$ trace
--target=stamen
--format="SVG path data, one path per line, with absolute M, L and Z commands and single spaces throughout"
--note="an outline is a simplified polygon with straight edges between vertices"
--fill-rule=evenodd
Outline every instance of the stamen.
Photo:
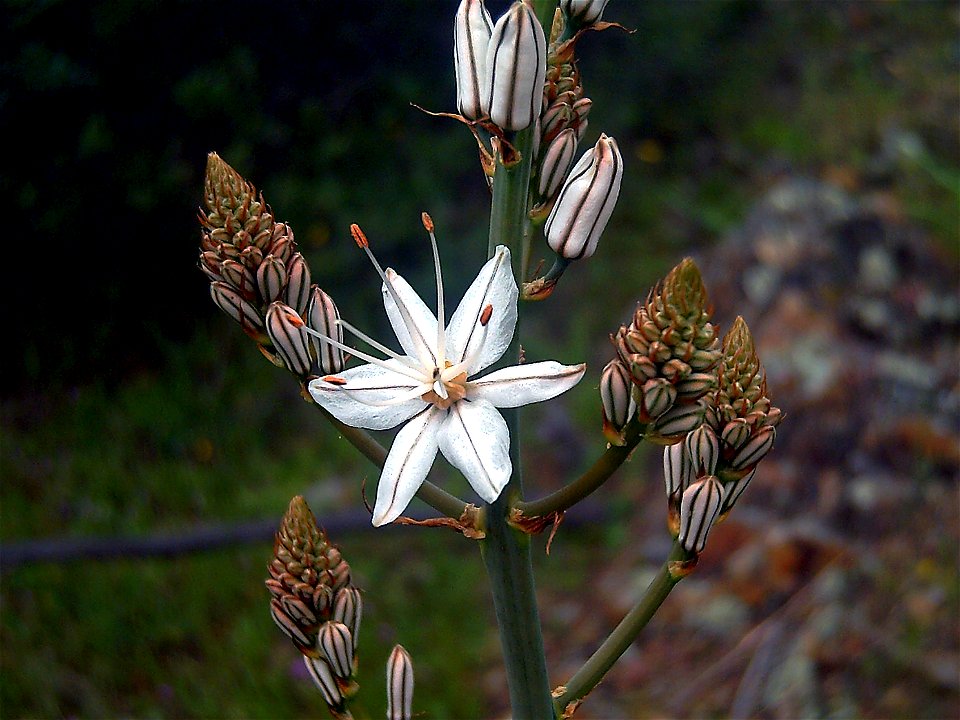
M 442 276 L 438 250 L 434 230 L 434 224 L 429 214 L 423 212 L 421 217 L 424 227 L 429 233 L 434 260 L 437 290 L 437 316 L 438 322 L 437 347 L 438 351 L 437 366 L 440 367 L 444 365 L 446 360 L 445 329 L 445 310 L 443 292 Z
M 488 323 L 492 315 L 493 309 L 492 304 L 488 304 L 481 313 L 479 320 L 480 324 L 485 327 Z
M 397 405 L 423 396 L 428 385 L 418 385 L 405 393 L 386 400 L 374 401 L 367 399 L 362 400 L 363 404 L 375 407 L 387 407 Z M 340 391 L 349 396 L 353 396 L 365 392 L 370 392 L 365 388 L 352 389 L 350 388 L 344 388 Z
M 437 365 L 437 359 L 434 352 L 413 321 L 408 309 L 401 299 L 392 282 L 375 257 L 369 247 L 369 243 L 365 235 L 358 225 L 352 224 L 349 229 L 358 247 L 364 250 L 383 282 L 394 301 L 410 336 L 420 347 L 421 351 L 425 351 L 428 357 L 420 359 L 423 365 L 433 364 Z
M 329 375 L 322 378 L 323 381 L 332 384 L 342 386 L 347 384 L 347 381 L 343 378 L 335 376 Z
M 400 367 L 395 367 L 388 365 L 386 361 L 348 346 L 313 329 L 303 324 L 302 330 L 307 333 L 330 345 L 334 346 L 370 363 L 413 379 L 419 383 L 423 383 L 423 374 L 412 368 L 406 366 Z
M 336 323 L 359 339 L 365 342 L 374 348 L 382 352 L 389 357 L 399 361 L 411 368 L 417 367 L 409 357 L 401 355 L 367 335 L 345 320 L 337 319 Z

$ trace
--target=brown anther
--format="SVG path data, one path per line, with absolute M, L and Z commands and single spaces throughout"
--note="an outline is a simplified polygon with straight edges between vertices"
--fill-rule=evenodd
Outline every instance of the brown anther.
M 493 309 L 492 304 L 488 304 L 481 313 L 479 320 L 480 324 L 485 327 L 488 323 L 492 315 Z
M 363 248 L 367 248 L 369 245 L 367 238 L 361 229 L 357 224 L 351 224 L 350 229 L 351 234 L 358 247 Z
M 323 381 L 333 385 L 342 386 L 346 385 L 347 381 L 343 378 L 335 376 L 329 375 L 322 378 Z
M 423 225 L 427 231 L 431 233 L 434 232 L 434 224 L 432 219 L 430 215 L 426 212 L 422 212 L 421 218 Z

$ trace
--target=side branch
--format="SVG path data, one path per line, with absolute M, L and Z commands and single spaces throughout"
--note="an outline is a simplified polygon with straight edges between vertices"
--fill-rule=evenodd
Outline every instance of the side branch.
M 628 613 L 602 644 L 566 684 L 553 690 L 555 707 L 558 717 L 566 719 L 571 717 L 584 698 L 598 685 L 609 670 L 635 640 L 677 583 L 695 568 L 696 556 L 688 553 L 675 542 L 667 561 L 663 565 L 638 602 Z
M 625 444 L 621 446 L 610 445 L 591 467 L 581 476 L 567 485 L 546 497 L 528 502 L 520 502 L 515 506 L 514 523 L 518 526 L 528 526 L 535 518 L 545 518 L 565 511 L 601 487 L 626 460 L 642 439 L 646 425 L 632 419 L 625 430 Z

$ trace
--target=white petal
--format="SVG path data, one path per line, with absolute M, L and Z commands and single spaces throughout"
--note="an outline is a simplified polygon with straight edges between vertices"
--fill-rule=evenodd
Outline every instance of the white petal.
M 475 374 L 498 360 L 509 346 L 517 321 L 518 288 L 513 275 L 509 250 L 504 246 L 498 246 L 492 258 L 486 262 L 464 296 L 449 322 L 446 331 L 447 359 L 456 364 L 467 358 L 472 358 L 467 374 Z M 488 305 L 493 307 L 486 328 L 480 324 L 481 314 Z
M 404 278 L 388 268 L 386 273 L 414 323 L 414 331 L 412 336 L 392 296 L 385 284 L 381 287 L 385 309 L 393 329 L 404 351 L 407 355 L 417 359 L 424 365 L 432 368 L 437 366 L 435 355 L 438 334 L 436 317 Z
M 537 363 L 512 366 L 501 369 L 468 383 L 468 398 L 488 401 L 496 407 L 511 408 L 547 400 L 561 394 L 576 385 L 582 377 L 586 368 L 585 364 L 566 366 L 554 361 L 546 361 Z
M 402 513 L 423 482 L 433 463 L 438 449 L 438 430 L 446 413 L 431 405 L 407 423 L 397 435 L 386 459 L 377 489 L 377 497 L 372 522 L 375 527 L 392 522 Z
M 385 404 L 409 394 L 417 389 L 417 383 L 406 375 L 372 364 L 365 364 L 345 371 L 335 376 L 346 381 L 344 385 L 330 383 L 318 378 L 309 383 L 308 390 L 315 401 L 342 422 L 351 426 L 375 430 L 389 429 L 407 420 L 424 408 L 426 403 L 418 397 L 393 404 Z M 388 360 L 385 364 L 399 367 L 404 367 L 398 360 Z M 425 386 L 424 393 L 430 388 Z
M 440 450 L 450 463 L 460 470 L 477 493 L 488 503 L 495 501 L 510 478 L 512 466 L 509 454 L 509 432 L 505 421 L 499 412 L 490 403 L 483 400 L 473 401 L 463 400 L 452 405 L 441 427 L 439 437 Z

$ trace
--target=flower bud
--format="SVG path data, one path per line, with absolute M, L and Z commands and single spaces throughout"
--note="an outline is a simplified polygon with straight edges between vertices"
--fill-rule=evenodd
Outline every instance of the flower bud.
M 550 198 L 558 190 L 566 176 L 574 157 L 578 143 L 575 130 L 568 128 L 556 136 L 548 147 L 541 164 L 538 190 L 541 197 Z
M 571 171 L 546 222 L 544 230 L 548 244 L 559 255 L 569 260 L 585 258 L 591 256 L 615 206 L 620 189 L 623 168 L 621 155 L 614 139 L 602 134 L 595 146 L 584 154 Z
M 541 109 L 546 66 L 546 42 L 543 30 L 532 8 L 521 0 L 517 0 L 506 13 L 496 23 L 489 42 L 486 59 L 486 74 L 484 78 L 483 108 L 494 123 L 504 130 L 520 131 L 533 124 Z
M 732 508 L 744 491 L 756 473 L 756 467 L 747 474 L 741 478 L 724 485 L 724 492 L 722 504 L 719 512 L 721 516 L 726 515 Z
M 399 643 L 393 648 L 386 665 L 387 701 L 387 720 L 409 720 L 412 716 L 412 699 L 414 687 L 414 678 L 412 660 L 409 654 Z
M 652 442 L 669 445 L 680 441 L 685 435 L 698 427 L 703 421 L 705 409 L 699 402 L 691 405 L 676 405 L 660 416 L 648 426 L 646 438 Z
M 309 269 L 301 253 L 295 253 L 286 266 L 287 278 L 287 285 L 285 293 L 285 303 L 295 309 L 298 315 L 303 315 L 306 311 L 310 293 L 311 282 Z
M 762 460 L 772 447 L 776 434 L 775 427 L 766 427 L 761 429 L 748 440 L 736 453 L 730 460 L 730 467 L 736 470 L 743 470 L 754 467 Z
M 236 290 L 226 283 L 218 281 L 211 284 L 210 289 L 211 296 L 215 304 L 243 327 L 248 334 L 253 334 L 263 330 L 263 322 L 255 307 L 243 298 Z
M 282 360 L 285 366 L 296 375 L 303 376 L 310 374 L 312 364 L 307 333 L 302 329 L 303 323 L 293 308 L 280 302 L 273 302 L 266 313 L 266 330 L 277 354 Z
M 655 419 L 672 407 L 677 396 L 677 391 L 666 378 L 655 378 L 645 382 L 642 388 L 642 409 L 648 419 Z
M 362 614 L 362 598 L 359 590 L 349 585 L 338 592 L 335 599 L 331 616 L 333 620 L 343 624 L 350 629 L 354 650 L 356 650 L 359 637 L 359 630 Z
M 583 25 L 589 25 L 594 23 L 599 20 L 609 0 L 560 0 L 560 6 L 567 18 L 576 20 Z
M 460 113 L 468 119 L 475 120 L 483 116 L 484 112 L 481 102 L 486 72 L 486 57 L 492 30 L 492 20 L 482 0 L 462 0 L 456 13 L 454 39 L 455 43 L 454 54 L 457 91 L 457 105 Z
M 688 434 L 684 441 L 684 445 L 693 465 L 693 469 L 697 476 L 702 474 L 713 475 L 716 471 L 719 454 L 719 442 L 713 430 L 708 425 L 704 424 Z
M 707 536 L 718 515 L 724 488 L 715 476 L 705 476 L 688 487 L 682 495 L 680 506 L 680 523 L 678 540 L 683 548 L 689 552 L 700 553 L 704 548 Z
M 306 323 L 308 327 L 327 337 L 343 342 L 343 334 L 342 329 L 338 322 L 340 318 L 338 310 L 332 298 L 314 284 L 311 290 L 306 316 Z M 341 349 L 312 336 L 309 340 L 313 357 L 318 363 L 323 373 L 330 374 L 338 373 L 343 369 L 344 363 L 343 353 Z
M 259 291 L 264 303 L 271 303 L 279 298 L 287 279 L 286 266 L 284 262 L 272 255 L 268 255 L 258 268 L 256 278 Z
M 349 628 L 341 622 L 331 621 L 325 623 L 320 627 L 318 637 L 318 646 L 328 662 L 335 675 L 341 678 L 349 678 L 353 673 L 354 649 L 354 642 Z
M 328 663 L 321 658 L 311 658 L 304 655 L 304 662 L 309 673 L 315 684 L 320 691 L 327 705 L 337 710 L 343 706 L 344 698 L 340 690 L 335 677 Z
M 695 472 L 689 456 L 683 443 L 677 443 L 664 448 L 663 461 L 664 476 L 667 496 L 670 498 L 681 495 L 696 478 Z
M 628 371 L 620 361 L 612 360 L 602 371 L 600 382 L 600 391 L 603 413 L 603 433 L 612 444 L 620 446 L 625 443 L 621 433 L 634 414 L 636 407 L 632 395 L 632 382 Z

